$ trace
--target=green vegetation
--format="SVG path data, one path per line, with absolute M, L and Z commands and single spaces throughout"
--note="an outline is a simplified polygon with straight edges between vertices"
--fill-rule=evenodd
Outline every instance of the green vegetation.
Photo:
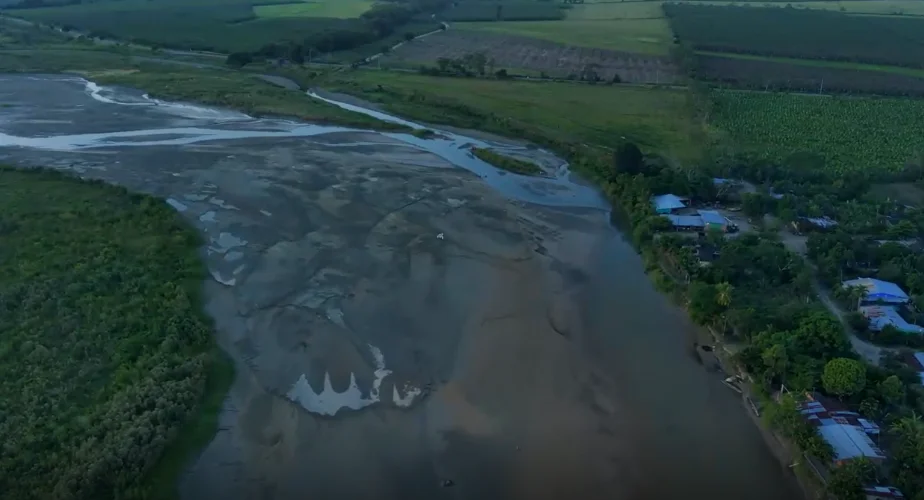
M 836 395 L 840 397 L 850 396 L 860 392 L 865 387 L 866 381 L 866 370 L 864 365 L 860 362 L 856 360 L 847 358 L 838 358 L 830 360 L 825 366 L 822 376 L 822 381 L 826 392 Z
M 757 7 L 769 7 L 839 11 L 851 14 L 898 15 L 919 16 L 924 14 L 924 4 L 919 0 L 881 0 L 809 1 L 790 2 L 785 0 L 773 0 L 769 1 L 755 0 L 750 4 Z M 743 2 L 699 0 L 694 0 L 697 5 L 703 4 L 714 5 L 742 5 Z
M 256 15 L 261 18 L 290 17 L 346 18 L 356 18 L 368 10 L 373 5 L 373 1 L 361 0 L 330 0 L 317 2 L 299 2 L 283 4 L 254 6 L 253 10 Z
M 728 53 L 709 51 L 697 51 L 698 55 L 718 56 L 731 59 L 773 62 L 783 63 L 821 68 L 827 68 L 846 69 L 878 72 L 912 76 L 924 78 L 924 69 L 913 68 L 852 62 L 838 61 L 833 61 L 766 56 L 747 54 Z M 874 3 L 867 0 L 863 0 L 864 3 Z M 923 6 L 924 2 L 920 2 Z
M 703 132 L 689 117 L 689 100 L 683 91 L 630 87 L 595 86 L 566 83 L 543 83 L 453 78 L 438 78 L 395 72 L 356 71 L 350 73 L 334 74 L 316 83 L 331 89 L 353 94 L 383 105 L 397 114 L 433 123 L 445 123 L 528 139 L 565 152 L 583 143 L 606 148 L 623 137 L 642 145 L 646 151 L 658 152 L 671 158 L 693 161 L 701 155 L 704 144 Z
M 696 5 L 688 3 L 664 4 L 664 10 L 670 20 L 671 27 L 678 38 L 698 50 L 704 50 L 814 59 L 834 60 L 915 67 L 924 67 L 924 19 L 874 16 L 854 16 L 838 12 L 785 8 L 766 8 Z
M 132 86 L 146 91 L 153 96 L 172 99 L 192 101 L 237 109 L 256 115 L 290 116 L 309 121 L 384 130 L 406 130 L 406 127 L 381 121 L 358 113 L 351 112 L 309 97 L 303 93 L 284 89 L 261 80 L 255 76 L 243 73 L 185 69 L 180 70 L 148 67 L 146 71 L 91 73 L 87 75 L 98 83 Z
M 442 13 L 441 17 L 452 22 L 483 21 L 513 21 L 536 20 L 558 20 L 564 17 L 563 11 L 558 4 L 549 2 L 526 1 L 494 3 L 473 1 L 474 2 L 462 2 L 456 4 Z
M 537 165 L 531 162 L 521 160 L 494 152 L 488 149 L 474 147 L 470 149 L 474 155 L 480 159 L 498 168 L 523 175 L 538 175 L 542 174 L 542 169 Z
M 97 182 L 85 182 L 50 171 L 24 171 L 5 168 L 0 171 L 0 325 L 0 434 L 5 452 L 0 457 L 0 488 L 8 499 L 72 498 L 76 499 L 170 497 L 178 466 L 190 458 L 191 446 L 206 442 L 215 431 L 215 411 L 230 383 L 232 370 L 213 342 L 210 323 L 201 310 L 201 284 L 207 273 L 198 258 L 200 238 L 161 200 Z M 199 408 L 204 397 L 208 408 L 178 435 L 192 440 L 172 448 L 182 424 Z M 143 476 L 153 467 L 161 472 L 160 482 L 143 482 Z M 154 466 L 166 448 L 170 463 Z
M 360 0 L 278 5 L 257 5 L 256 10 L 265 14 L 260 18 L 254 12 L 254 6 L 246 0 L 198 0 L 191 3 L 177 0 L 148 1 L 144 0 L 96 1 L 95 2 L 53 7 L 15 10 L 17 16 L 66 29 L 80 29 L 95 37 L 124 40 L 146 45 L 229 53 L 262 51 L 264 57 L 286 57 L 292 44 L 323 53 L 353 49 L 386 38 L 396 32 L 405 33 L 402 29 L 417 16 L 425 17 L 445 7 L 445 0 L 413 0 L 378 4 L 365 11 L 369 3 Z M 274 15 L 297 11 L 308 6 L 317 9 L 317 13 L 294 16 Z M 358 17 L 343 19 L 322 16 L 346 17 L 350 12 L 357 13 Z
M 924 101 L 892 98 L 838 98 L 834 97 L 716 91 L 714 95 L 713 123 L 726 132 L 736 146 L 762 157 L 780 162 L 795 153 L 809 153 L 818 155 L 823 159 L 824 169 L 837 173 L 865 171 L 898 171 L 924 149 L 924 136 L 918 133 L 924 126 Z
M 453 25 L 453 29 L 479 30 L 503 34 L 530 37 L 570 45 L 619 51 L 635 52 L 651 54 L 666 54 L 672 38 L 665 19 L 594 20 L 569 19 L 561 21 L 470 23 Z

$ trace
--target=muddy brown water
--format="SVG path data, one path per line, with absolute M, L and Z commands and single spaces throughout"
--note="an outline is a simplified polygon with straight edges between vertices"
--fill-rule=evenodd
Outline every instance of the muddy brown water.
M 152 100 L 133 90 L 102 88 L 73 77 L 33 75 L 0 76 L 0 138 L 0 159 L 11 164 L 50 166 L 162 196 L 206 236 L 203 255 L 213 277 L 205 286 L 219 342 L 234 360 L 238 375 L 221 411 L 218 435 L 187 468 L 178 485 L 182 499 L 348 499 L 599 499 L 701 498 L 775 500 L 800 498 L 787 471 L 769 453 L 736 396 L 688 352 L 698 334 L 683 313 L 653 289 L 635 252 L 610 223 L 607 207 L 593 190 L 574 180 L 555 157 L 540 150 L 470 138 L 451 132 L 432 142 L 412 137 L 249 117 L 234 112 Z M 497 171 L 465 154 L 468 143 L 532 157 L 549 173 L 546 179 L 531 179 Z

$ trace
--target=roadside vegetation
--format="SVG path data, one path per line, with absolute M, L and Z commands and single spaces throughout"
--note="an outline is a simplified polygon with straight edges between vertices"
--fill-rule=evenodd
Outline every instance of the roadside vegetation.
M 520 160 L 506 155 L 500 154 L 485 148 L 472 147 L 471 150 L 473 155 L 482 160 L 498 168 L 515 173 L 525 175 L 539 175 L 543 173 L 541 168 L 537 165 L 531 162 Z
M 0 168 L 0 325 L 0 435 L 5 451 L 0 457 L 0 488 L 7 499 L 72 498 L 76 499 L 170 497 L 180 468 L 214 434 L 217 406 L 231 382 L 232 368 L 214 344 L 211 323 L 202 310 L 201 285 L 207 273 L 198 257 L 201 240 L 164 201 L 101 183 L 83 181 L 50 171 Z M 156 483 L 144 482 L 144 476 L 155 467 L 174 472 Z M 204 398 L 210 402 L 209 413 L 198 413 Z M 166 452 L 170 463 L 155 465 Z M 195 422 L 181 433 L 182 423 Z

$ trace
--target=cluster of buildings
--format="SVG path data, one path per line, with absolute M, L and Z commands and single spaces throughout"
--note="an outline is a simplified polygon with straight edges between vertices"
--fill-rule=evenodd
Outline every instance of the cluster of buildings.
M 817 431 L 820 436 L 830 445 L 834 452 L 834 463 L 839 465 L 856 458 L 865 457 L 877 465 L 882 463 L 887 457 L 875 441 L 881 432 L 880 427 L 875 423 L 864 418 L 858 413 L 850 410 L 840 402 L 815 394 L 807 394 L 807 399 L 799 405 L 799 410 L 802 415 Z M 875 485 L 863 487 L 867 500 L 904 499 L 904 495 L 896 487 Z
M 914 334 L 924 334 L 924 327 L 914 324 L 908 323 L 900 313 L 900 309 L 910 304 L 910 298 L 897 284 L 872 278 L 859 278 L 842 282 L 843 288 L 861 287 L 865 292 L 859 300 L 858 309 L 869 321 L 869 329 L 877 332 L 883 330 L 886 326 L 890 326 L 903 333 Z
M 675 230 L 684 231 L 698 231 L 715 230 L 723 232 L 733 232 L 738 228 L 717 211 L 700 209 L 688 209 L 688 199 L 671 194 L 667 194 L 653 197 L 651 201 L 656 213 L 668 218 Z

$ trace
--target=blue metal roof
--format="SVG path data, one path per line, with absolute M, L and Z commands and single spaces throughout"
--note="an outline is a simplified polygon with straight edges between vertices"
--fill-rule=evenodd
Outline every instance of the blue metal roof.
M 727 220 L 722 215 L 715 211 L 709 210 L 699 210 L 698 212 L 701 217 L 706 224 L 716 224 L 723 225 L 727 224 Z
M 666 210 L 677 209 L 686 207 L 686 205 L 680 197 L 672 194 L 664 194 L 666 195 L 653 196 L 652 202 L 657 210 Z
M 909 300 L 908 296 L 897 284 L 872 278 L 857 278 L 859 279 L 850 280 L 843 282 L 843 287 L 850 287 L 859 286 L 866 289 L 866 298 L 872 300 L 889 300 L 905 302 Z

